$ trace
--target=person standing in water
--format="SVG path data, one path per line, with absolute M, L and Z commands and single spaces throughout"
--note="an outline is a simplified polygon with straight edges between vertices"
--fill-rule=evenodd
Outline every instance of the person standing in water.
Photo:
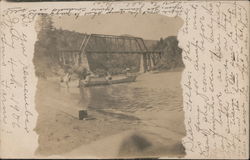
M 69 89 L 69 81 L 70 83 L 72 73 L 69 71 L 64 71 L 65 75 L 62 77 L 61 78 L 60 82 L 63 83 L 65 83 L 66 88 Z

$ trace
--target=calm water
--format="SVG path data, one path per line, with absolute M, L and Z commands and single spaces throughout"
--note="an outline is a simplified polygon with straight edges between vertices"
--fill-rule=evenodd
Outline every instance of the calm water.
M 139 76 L 135 82 L 103 86 L 99 86 L 91 87 L 87 88 L 88 95 L 83 97 L 88 99 L 88 109 L 110 116 L 118 116 L 119 118 L 123 118 L 138 119 L 130 115 L 136 115 L 139 111 L 140 113 L 152 111 L 169 110 L 169 111 L 176 110 L 182 110 L 182 93 L 180 85 L 180 80 L 181 74 L 178 72 L 171 72 L 169 73 L 150 74 L 145 76 Z

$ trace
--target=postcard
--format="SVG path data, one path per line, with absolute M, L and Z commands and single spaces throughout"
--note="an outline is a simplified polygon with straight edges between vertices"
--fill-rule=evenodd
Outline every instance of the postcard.
M 55 2 L 28 2 L 18 3 L 1 1 L 1 73 L 1 123 L 0 150 L 1 158 L 164 158 L 247 159 L 249 155 L 249 1 L 127 1 Z

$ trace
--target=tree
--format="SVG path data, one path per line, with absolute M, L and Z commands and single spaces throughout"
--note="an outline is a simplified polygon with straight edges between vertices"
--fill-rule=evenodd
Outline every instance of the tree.
M 178 41 L 176 37 L 177 36 L 172 36 L 165 38 L 163 41 L 162 37 L 155 46 L 154 49 L 154 50 L 161 51 L 163 54 L 160 60 L 158 60 L 157 65 L 156 63 L 155 69 L 160 70 L 166 70 L 180 67 L 184 67 L 184 65 L 182 59 L 182 49 L 178 47 Z
M 40 30 L 38 34 L 38 39 L 39 47 L 41 47 L 46 48 L 45 52 L 41 54 L 43 54 L 50 57 L 53 61 L 57 60 L 57 40 L 55 33 L 55 29 L 53 26 L 53 22 L 51 16 L 46 15 L 42 15 L 38 21 L 40 22 L 38 22 L 40 26 Z
M 37 39 L 38 39 L 36 43 L 35 44 L 35 52 L 33 61 L 34 61 L 36 69 L 36 71 L 43 72 L 48 72 L 48 67 L 49 69 L 52 65 L 56 64 L 55 61 L 58 61 L 57 48 L 57 42 L 55 32 L 54 34 L 55 29 L 53 26 L 53 22 L 51 17 L 47 15 L 43 15 L 39 17 L 38 18 L 36 26 L 36 27 L 38 31 Z

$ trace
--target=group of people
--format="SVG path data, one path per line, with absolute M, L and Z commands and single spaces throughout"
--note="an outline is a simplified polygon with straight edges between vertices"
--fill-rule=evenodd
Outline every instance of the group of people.
M 79 72 L 75 72 L 78 74 L 79 81 L 79 87 L 81 83 L 80 82 L 83 82 L 83 84 L 86 84 L 90 79 L 91 72 L 88 69 L 84 68 L 80 70 L 77 71 Z M 73 72 L 72 70 L 65 70 L 64 72 L 64 76 L 61 77 L 61 82 L 66 84 L 67 87 L 69 87 L 69 82 L 70 82 L 72 78 Z
M 79 88 L 84 87 L 90 82 L 91 77 L 99 77 L 97 76 L 96 76 L 87 69 L 88 68 L 83 67 L 79 69 L 76 71 L 71 70 L 73 69 L 68 69 L 63 72 L 65 73 L 63 77 L 61 77 L 61 83 L 65 83 L 66 87 L 69 88 L 69 84 L 72 78 L 72 76 L 74 72 L 78 74 L 79 83 L 78 86 Z M 112 79 L 112 74 L 109 72 L 107 72 L 105 78 L 107 81 L 111 81 Z M 123 72 L 126 76 L 130 76 L 131 75 L 130 70 L 130 68 L 127 68 L 123 70 Z

